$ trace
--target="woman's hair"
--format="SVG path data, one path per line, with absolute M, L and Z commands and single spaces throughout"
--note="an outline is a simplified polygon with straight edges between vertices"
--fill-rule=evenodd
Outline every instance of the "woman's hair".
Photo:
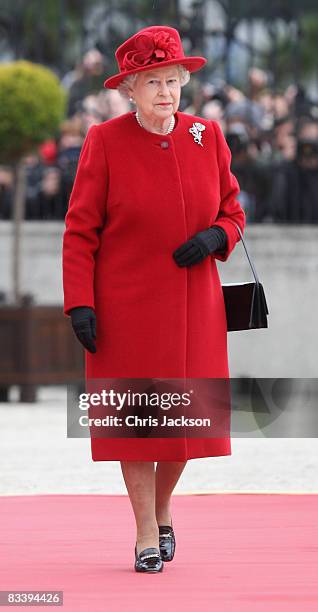
M 130 97 L 129 91 L 129 87 L 131 87 L 135 81 L 139 73 L 135 73 L 125 77 L 120 83 L 117 88 L 117 90 L 125 99 Z M 178 68 L 180 80 L 181 87 L 185 85 L 189 82 L 190 78 L 190 72 L 181 64 L 177 64 L 176 67 Z

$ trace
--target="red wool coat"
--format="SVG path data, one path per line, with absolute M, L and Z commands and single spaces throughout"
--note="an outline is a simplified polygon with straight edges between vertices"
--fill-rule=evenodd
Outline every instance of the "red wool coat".
M 234 222 L 244 231 L 245 215 L 237 199 L 240 186 L 230 170 L 231 154 L 218 123 L 177 111 L 175 129 L 168 135 L 159 135 L 143 129 L 137 122 L 134 113 L 130 112 L 90 128 L 83 145 L 65 223 L 63 247 L 64 312 L 66 316 L 73 307 L 86 305 L 95 309 L 97 324 L 96 354 L 85 351 L 86 378 L 228 378 L 227 333 L 223 294 L 215 259 L 226 261 L 239 238 Z M 121 439 L 91 438 L 92 459 L 96 461 L 111 460 L 169 460 L 182 461 L 197 457 L 231 455 L 230 435 L 225 438 L 125 438 Z M 228 235 L 227 251 L 209 256 L 200 263 L 187 268 L 178 267 L 171 254 L 183 243 L 212 224 L 220 225 Z M 200 146 L 189 131 L 195 120 L 205 125 Z

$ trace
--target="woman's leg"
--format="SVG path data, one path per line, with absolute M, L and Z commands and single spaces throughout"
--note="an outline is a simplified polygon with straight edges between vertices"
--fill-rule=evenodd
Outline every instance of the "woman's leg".
M 157 524 L 160 525 L 171 525 L 171 496 L 176 485 L 187 462 L 163 461 L 158 461 L 155 474 L 155 484 L 156 488 L 155 497 L 155 504 Z
M 137 530 L 137 553 L 140 553 L 144 548 L 153 547 L 159 548 L 159 531 L 156 519 L 155 504 L 155 473 L 153 461 L 121 461 L 121 467 L 131 504 L 134 512 Z

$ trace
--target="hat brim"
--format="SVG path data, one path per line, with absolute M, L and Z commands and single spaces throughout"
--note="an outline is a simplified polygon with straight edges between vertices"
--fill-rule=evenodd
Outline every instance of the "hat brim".
M 190 73 L 195 72 L 199 70 L 207 63 L 207 59 L 202 57 L 196 56 L 184 57 L 186 58 L 173 59 L 160 62 L 153 64 L 149 64 L 145 66 L 131 70 L 122 72 L 115 75 L 105 80 L 104 85 L 105 88 L 116 89 L 119 84 L 124 78 L 130 74 L 133 74 L 141 72 L 148 71 L 166 66 L 179 64 L 183 65 L 187 68 Z

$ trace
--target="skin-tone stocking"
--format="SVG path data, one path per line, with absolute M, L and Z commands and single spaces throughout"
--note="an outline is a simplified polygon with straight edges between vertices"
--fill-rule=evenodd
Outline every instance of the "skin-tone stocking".
M 158 462 L 155 470 L 155 462 L 147 461 L 120 461 L 122 472 L 135 517 L 137 532 L 136 543 L 137 541 L 137 552 L 140 553 L 144 548 L 153 547 L 159 548 L 159 532 L 158 525 L 171 525 L 171 497 L 174 489 L 187 462 L 174 462 L 166 461 Z

